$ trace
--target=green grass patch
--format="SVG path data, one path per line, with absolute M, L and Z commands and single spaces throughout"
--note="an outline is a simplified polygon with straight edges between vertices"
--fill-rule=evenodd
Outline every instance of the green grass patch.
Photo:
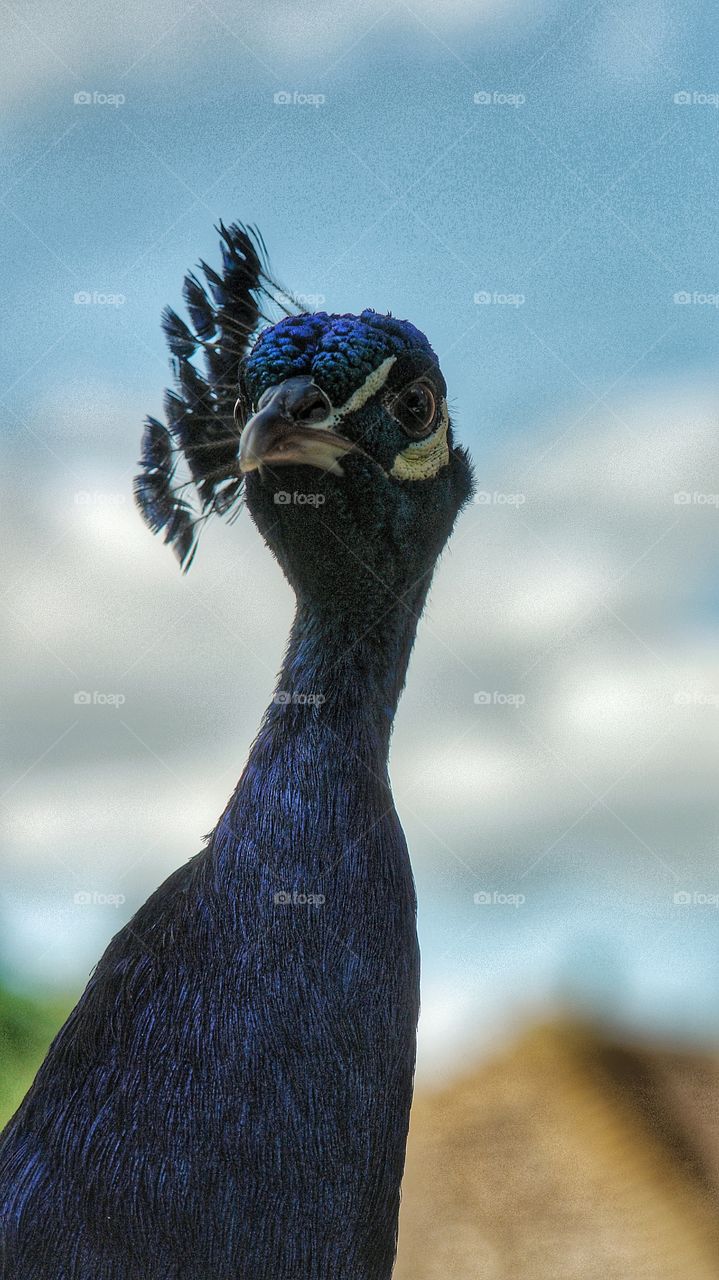
M 0 1129 L 5 1125 L 19 1105 L 28 1090 L 54 1036 L 68 1015 L 75 1001 L 70 998 L 39 998 L 17 995 L 0 986 Z

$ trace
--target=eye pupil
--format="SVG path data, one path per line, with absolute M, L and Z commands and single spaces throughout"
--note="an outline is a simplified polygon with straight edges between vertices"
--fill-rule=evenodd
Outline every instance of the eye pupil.
M 329 410 L 329 404 L 325 397 L 320 396 L 317 392 L 308 396 L 307 399 L 297 406 L 294 412 L 294 416 L 300 420 L 312 422 L 321 421 L 326 417 Z
M 428 434 L 436 414 L 436 401 L 434 392 L 426 382 L 416 382 L 402 392 L 391 405 L 391 412 L 407 435 L 417 439 Z

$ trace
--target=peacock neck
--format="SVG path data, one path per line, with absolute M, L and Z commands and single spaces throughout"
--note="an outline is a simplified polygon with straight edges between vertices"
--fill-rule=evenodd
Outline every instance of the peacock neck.
M 310 727 L 313 735 L 325 733 L 335 740 L 339 751 L 344 745 L 372 757 L 377 765 L 386 764 L 391 731 L 427 589 L 425 584 L 403 597 L 397 597 L 370 622 L 350 623 L 342 616 L 318 608 L 311 603 L 299 601 L 276 691 L 263 726 L 272 736 L 291 737 L 304 735 Z
M 238 786 L 219 825 L 220 845 L 231 849 L 233 834 L 250 829 L 267 845 L 282 845 L 282 832 L 299 827 L 313 833 L 307 844 L 324 835 L 362 825 L 393 808 L 386 766 L 395 711 L 402 690 L 417 625 L 428 589 L 428 578 L 401 597 L 395 597 L 383 616 L 379 611 L 364 629 L 300 598 L 273 700 L 266 712 Z

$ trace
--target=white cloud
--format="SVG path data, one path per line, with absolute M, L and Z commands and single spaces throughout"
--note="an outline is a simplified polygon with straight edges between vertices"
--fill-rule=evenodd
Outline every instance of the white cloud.
M 600 67 L 618 81 L 643 87 L 665 75 L 673 62 L 672 37 L 677 40 L 664 0 L 634 0 L 618 9 L 611 8 L 601 15 L 593 34 L 593 53 Z
M 231 0 L 191 3 L 187 0 L 159 0 L 151 6 L 132 0 L 120 6 L 104 2 L 90 10 L 84 0 L 70 0 L 62 9 L 46 0 L 32 0 L 6 15 L 4 51 L 0 55 L 0 100 L 5 107 L 27 99 L 31 85 L 33 97 L 72 85 L 76 89 L 131 93 L 138 79 L 150 73 L 172 81 L 184 75 L 189 64 L 211 62 L 215 46 L 237 47 L 239 66 L 253 60 L 267 73 L 284 74 L 297 70 L 298 61 L 320 70 L 347 56 L 349 66 L 364 38 L 385 21 L 402 24 L 403 30 L 427 40 L 435 32 L 439 42 L 488 24 L 517 23 L 535 11 L 531 0 L 451 0 L 439 6 L 429 0 L 391 5 L 384 0 L 365 0 L 365 4 L 340 6 L 329 3 L 248 3 L 240 10 Z

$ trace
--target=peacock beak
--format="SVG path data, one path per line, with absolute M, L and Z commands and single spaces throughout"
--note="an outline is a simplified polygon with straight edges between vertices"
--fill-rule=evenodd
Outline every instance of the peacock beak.
M 286 380 L 265 397 L 266 403 L 248 420 L 241 434 L 239 457 L 240 471 L 246 473 L 267 466 L 290 465 L 309 465 L 333 474 L 343 475 L 339 460 L 354 447 L 350 441 L 323 424 L 322 419 L 330 416 L 331 407 L 313 399 L 313 387 L 309 379 L 299 377 Z

